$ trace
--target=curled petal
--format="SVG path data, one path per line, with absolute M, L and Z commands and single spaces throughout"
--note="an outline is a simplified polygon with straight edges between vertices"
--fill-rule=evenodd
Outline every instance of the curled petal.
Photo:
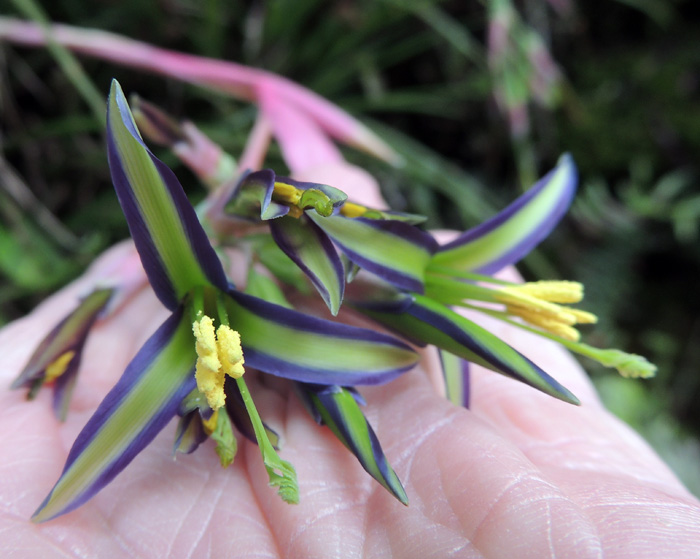
M 221 264 L 179 182 L 172 171 L 151 153 L 140 136 L 121 88 L 117 82 L 113 81 L 108 104 L 107 135 L 109 164 L 115 188 L 144 268 L 156 295 L 167 308 L 174 310 L 187 292 L 196 286 L 213 285 L 223 290 L 227 289 L 227 281 Z
M 127 367 L 121 378 L 108 394 L 78 436 L 69 454 L 61 476 L 50 493 L 33 516 L 34 522 L 42 522 L 73 510 L 95 495 L 132 461 L 135 456 L 149 444 L 158 433 L 178 412 L 183 399 L 195 388 L 194 371 L 195 355 L 190 323 L 187 315 L 178 310 L 151 336 Z
M 440 247 L 432 261 L 436 265 L 485 274 L 492 274 L 506 266 L 515 263 L 525 256 L 547 236 L 565 214 L 573 198 L 577 182 L 577 171 L 573 159 L 568 153 L 560 158 L 558 165 L 523 195 L 500 213 L 476 227 L 465 232 L 454 240 Z

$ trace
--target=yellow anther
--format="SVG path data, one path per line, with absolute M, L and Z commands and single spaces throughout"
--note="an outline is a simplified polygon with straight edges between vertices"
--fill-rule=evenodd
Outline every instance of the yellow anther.
M 291 205 L 292 206 L 296 206 L 300 201 L 303 191 L 294 187 L 292 185 L 280 182 L 275 182 L 272 196 L 274 201 Z
M 62 354 L 46 367 L 44 381 L 47 382 L 51 381 L 61 376 L 66 370 L 75 355 L 75 351 L 70 350 Z
M 353 203 L 349 202 L 345 202 L 340 211 L 341 215 L 349 218 L 353 218 L 360 217 L 365 214 L 368 210 L 367 208 L 358 204 Z
M 222 373 L 230 376 L 233 378 L 238 378 L 242 376 L 244 372 L 244 359 L 241 345 L 240 334 L 226 325 L 220 325 L 217 331 L 217 347 L 218 353 L 221 363 Z
M 583 324 L 592 324 L 597 323 L 598 317 L 592 313 L 585 311 L 577 309 L 567 309 L 576 319 L 576 323 Z
M 287 216 L 295 218 L 297 218 L 301 217 L 304 213 L 303 209 L 302 209 L 297 206 L 290 206 L 289 209 Z
M 597 322 L 597 317 L 591 313 L 566 306 L 562 303 L 576 303 L 582 300 L 583 294 L 583 285 L 577 282 L 563 281 L 539 281 L 519 285 L 503 287 L 495 292 L 495 299 L 506 304 L 506 311 L 510 314 L 521 318 L 531 324 L 563 338 L 575 341 L 579 340 L 580 334 L 573 326 L 577 324 Z
M 580 333 L 570 325 L 541 315 L 541 314 L 529 312 L 525 309 L 510 308 L 508 313 L 521 318 L 527 322 L 562 338 L 573 341 L 579 341 L 580 337 Z
M 193 332 L 196 339 L 196 350 L 198 357 L 195 372 L 195 377 L 198 389 L 204 394 L 210 407 L 216 411 L 225 404 L 224 382 L 226 373 L 236 379 L 244 373 L 243 364 L 244 362 L 239 334 L 226 325 L 220 325 L 215 335 L 212 318 L 204 315 L 200 320 L 193 322 Z
M 530 295 L 538 299 L 555 303 L 561 303 L 568 304 L 580 302 L 583 298 L 583 286 L 580 282 L 566 281 L 538 281 L 536 282 L 530 282 L 520 285 L 508 287 L 506 290 L 513 291 L 524 294 Z
M 207 435 L 211 435 L 215 430 L 217 425 L 218 419 L 218 409 L 212 413 L 209 419 L 202 419 L 202 423 L 204 430 Z
M 521 291 L 518 286 L 509 286 L 498 290 L 495 294 L 495 299 L 507 305 L 529 310 L 531 312 L 536 312 L 555 319 L 560 319 L 566 311 L 564 308 L 558 305 Z M 571 319 L 566 318 L 567 321 Z

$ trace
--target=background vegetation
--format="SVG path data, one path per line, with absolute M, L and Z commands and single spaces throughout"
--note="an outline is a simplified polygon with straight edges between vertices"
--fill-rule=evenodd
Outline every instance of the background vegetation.
M 430 216 L 429 225 L 464 227 L 483 219 L 512 199 L 564 151 L 572 152 L 579 166 L 582 186 L 572 211 L 550 240 L 520 268 L 527 277 L 567 277 L 587 284 L 586 307 L 603 318 L 588 343 L 617 346 L 646 356 L 660 366 L 657 378 L 647 381 L 627 381 L 585 363 L 609 407 L 640 431 L 661 452 L 695 493 L 700 495 L 700 405 L 700 289 L 700 190 L 697 186 L 700 145 L 700 43 L 697 39 L 700 10 L 693 0 L 638 0 L 596 1 L 554 0 L 492 1 L 314 0 L 240 1 L 219 0 L 101 1 L 57 0 L 44 6 L 50 20 L 112 31 L 172 49 L 246 63 L 285 75 L 324 95 L 371 125 L 403 154 L 407 164 L 396 169 L 347 149 L 346 155 L 378 176 L 392 206 Z M 100 123 L 48 51 L 0 44 L 0 324 L 22 315 L 48 294 L 79 274 L 96 254 L 128 233 L 109 180 Z M 177 116 L 190 118 L 234 155 L 239 152 L 256 113 L 254 107 L 193 86 L 86 58 L 80 62 L 97 89 L 106 94 L 111 77 Z M 28 17 L 29 2 L 0 0 L 0 14 Z M 202 194 L 184 168 L 175 168 L 195 197 Z M 498 28 L 507 30 L 505 43 L 489 42 Z M 177 167 L 177 161 L 163 152 L 163 159 Z

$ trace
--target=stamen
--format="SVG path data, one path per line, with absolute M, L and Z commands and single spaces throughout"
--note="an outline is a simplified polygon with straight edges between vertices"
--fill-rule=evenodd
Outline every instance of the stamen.
M 529 282 L 519 285 L 507 287 L 506 290 L 529 295 L 538 299 L 555 303 L 571 304 L 580 302 L 583 298 L 583 286 L 580 282 L 566 281 L 548 281 Z
M 521 318 L 529 323 L 564 339 L 578 342 L 580 336 L 579 332 L 572 326 L 578 324 L 593 323 L 597 322 L 597 317 L 591 313 L 562 305 L 561 303 L 579 303 L 583 297 L 583 285 L 577 282 L 565 281 L 540 281 L 527 283 L 520 285 L 509 285 L 496 290 L 494 296 L 496 300 L 505 303 L 507 313 Z
M 521 286 L 509 286 L 497 290 L 495 294 L 495 299 L 510 306 L 518 307 L 542 314 L 542 315 L 567 322 L 575 323 L 575 319 L 570 318 L 566 313 L 565 309 L 559 305 L 528 294 L 518 289 Z
M 240 378 L 244 372 L 244 359 L 241 345 L 240 334 L 226 325 L 220 325 L 217 331 L 217 348 L 223 373 L 234 378 Z
M 288 205 L 295 206 L 298 204 L 302 196 L 302 191 L 289 184 L 275 181 L 273 193 L 273 199 L 277 202 L 284 203 Z
M 217 410 L 212 413 L 209 419 L 202 419 L 202 425 L 206 434 L 210 437 L 215 430 L 218 422 L 218 417 L 219 411 Z
M 592 313 L 585 311 L 577 309 L 568 309 L 569 312 L 574 315 L 576 319 L 576 323 L 583 324 L 594 324 L 598 322 L 598 317 Z
M 300 217 L 305 209 L 312 208 L 316 210 L 321 216 L 327 217 L 333 214 L 334 208 L 333 202 L 328 195 L 321 190 L 313 188 L 305 189 L 298 189 L 290 184 L 279 182 L 275 182 L 272 198 L 275 202 L 287 205 L 290 209 L 288 215 L 296 218 Z
M 349 202 L 345 202 L 340 211 L 341 215 L 345 217 L 352 218 L 360 217 L 365 214 L 369 209 L 358 204 L 353 203 Z
M 215 411 L 221 408 L 225 403 L 224 382 L 226 374 L 234 378 L 239 378 L 244 372 L 243 364 L 244 362 L 239 334 L 226 325 L 220 325 L 215 335 L 212 319 L 205 315 L 200 320 L 193 323 L 193 332 L 196 339 L 196 350 L 198 357 L 195 372 L 195 377 L 198 389 L 204 394 L 210 407 Z
M 50 364 L 46 368 L 45 373 L 44 382 L 49 382 L 61 376 L 66 370 L 75 355 L 75 350 L 70 350 L 63 353 Z
M 573 341 L 579 341 L 580 337 L 580 333 L 570 325 L 561 322 L 524 309 L 513 308 L 509 307 L 508 310 L 509 314 L 519 317 L 531 324 L 539 327 L 562 338 Z

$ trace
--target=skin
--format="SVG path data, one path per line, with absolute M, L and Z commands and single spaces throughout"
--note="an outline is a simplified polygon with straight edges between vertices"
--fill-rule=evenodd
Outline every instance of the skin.
M 0 533 L 4 557 L 119 557 L 402 558 L 617 558 L 696 557 L 700 544 L 700 505 L 640 437 L 603 408 L 584 372 L 564 350 L 549 342 L 485 317 L 479 321 L 534 360 L 582 399 L 581 407 L 570 406 L 497 374 L 473 368 L 472 409 L 455 408 L 438 394 L 435 355 L 426 354 L 421 366 L 388 385 L 363 389 L 367 402 L 365 412 L 406 489 L 411 505 L 406 508 L 371 479 L 326 428 L 318 428 L 295 398 L 288 398 L 284 384 L 247 377 L 262 416 L 283 436 L 282 457 L 296 465 L 302 502 L 295 506 L 284 504 L 267 484 L 267 477 L 256 446 L 241 439 L 234 465 L 222 470 L 210 441 L 192 455 L 172 457 L 173 422 L 111 484 L 80 509 L 45 524 L 33 525 L 28 519 L 59 476 L 72 441 L 132 357 L 167 314 L 148 288 L 135 293 L 111 319 L 100 323 L 89 337 L 68 420 L 62 425 L 51 415 L 49 390 L 42 391 L 35 402 L 27 403 L 22 391 L 0 390 Z M 42 304 L 34 312 L 0 331 L 3 360 L 0 382 L 6 388 L 23 367 L 38 340 L 75 305 L 76 297 L 95 283 L 101 265 Z M 130 254 L 131 244 L 113 248 L 98 264 Z

